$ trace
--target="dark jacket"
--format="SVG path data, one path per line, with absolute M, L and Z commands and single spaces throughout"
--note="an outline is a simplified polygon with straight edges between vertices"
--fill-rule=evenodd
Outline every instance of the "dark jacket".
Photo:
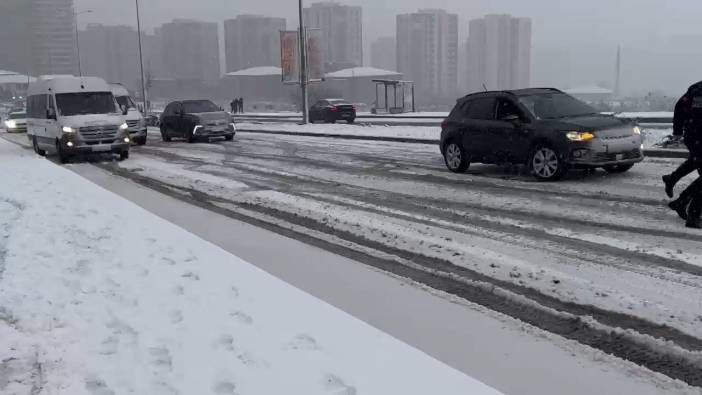
M 680 98 L 676 104 L 675 108 L 673 126 L 673 135 L 678 136 L 684 136 L 686 141 L 694 142 L 698 142 L 702 141 L 702 81 L 693 85 L 688 89 L 687 93 Z

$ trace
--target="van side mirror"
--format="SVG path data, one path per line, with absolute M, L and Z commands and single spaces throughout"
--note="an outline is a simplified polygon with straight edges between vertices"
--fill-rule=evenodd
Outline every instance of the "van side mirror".
M 120 107 L 122 114 L 123 115 L 127 115 L 128 113 L 128 107 L 125 105 L 121 105 Z
M 48 108 L 46 111 L 46 118 L 52 120 L 56 120 L 57 118 L 57 116 L 55 110 L 52 108 Z

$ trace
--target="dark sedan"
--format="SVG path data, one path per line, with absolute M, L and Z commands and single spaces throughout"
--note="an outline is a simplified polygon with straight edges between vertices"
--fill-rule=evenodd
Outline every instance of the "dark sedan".
M 309 122 L 323 121 L 329 123 L 335 123 L 338 121 L 345 121 L 350 124 L 354 122 L 356 118 L 356 110 L 353 105 L 341 99 L 323 99 L 314 104 L 309 111 Z
M 183 101 L 176 101 L 169 104 L 161 115 L 160 122 L 160 128 L 163 141 L 171 141 L 173 137 L 183 138 L 192 143 L 199 139 L 206 139 L 218 137 L 222 137 L 228 141 L 232 140 L 236 132 L 236 129 L 230 115 L 212 102 L 208 100 L 187 100 Z

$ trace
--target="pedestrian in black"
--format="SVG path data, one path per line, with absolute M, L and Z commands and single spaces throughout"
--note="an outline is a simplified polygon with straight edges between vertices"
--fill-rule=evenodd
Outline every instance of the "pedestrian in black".
M 230 104 L 231 109 L 231 113 L 236 113 L 238 110 L 238 104 L 237 99 L 233 99 L 231 103 Z
M 242 97 L 243 98 L 239 98 L 239 111 L 240 113 L 244 113 L 244 98 Z
M 674 118 L 674 136 L 683 137 L 685 145 L 689 151 L 689 158 L 672 173 L 663 177 L 667 195 L 672 198 L 675 184 L 683 178 L 696 170 L 702 175 L 702 81 L 691 86 L 686 93 L 676 104 Z M 702 228 L 700 217 L 702 213 L 702 178 L 698 178 L 675 200 L 669 204 L 670 208 L 676 211 L 680 217 L 687 220 L 687 226 L 693 228 Z

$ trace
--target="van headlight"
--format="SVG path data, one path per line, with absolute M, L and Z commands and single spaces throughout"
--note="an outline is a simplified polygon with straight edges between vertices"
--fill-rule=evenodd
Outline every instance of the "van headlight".
M 638 126 L 634 126 L 633 129 L 634 134 L 637 135 L 641 135 L 641 128 Z
M 128 130 L 129 127 L 127 123 L 126 122 L 124 123 L 119 126 L 119 130 L 121 131 L 125 131 Z
M 71 127 L 65 126 L 62 127 L 62 132 L 67 134 L 71 134 L 76 133 L 77 129 Z

